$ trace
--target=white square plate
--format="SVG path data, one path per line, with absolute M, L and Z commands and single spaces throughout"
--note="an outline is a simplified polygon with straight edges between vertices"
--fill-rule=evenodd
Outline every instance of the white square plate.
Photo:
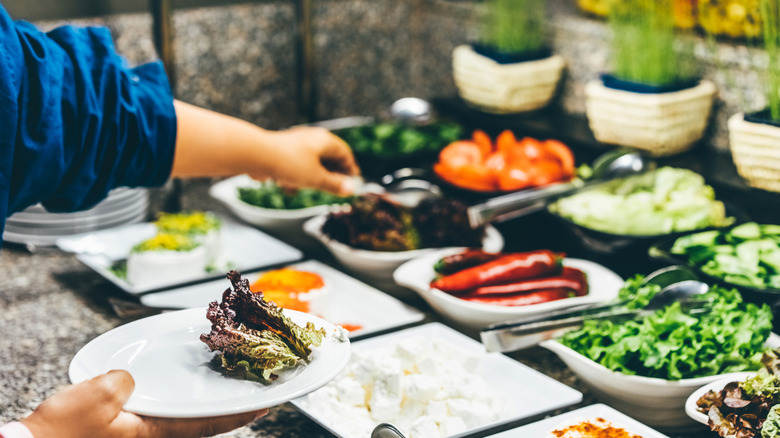
M 114 263 L 125 259 L 134 245 L 153 236 L 157 227 L 151 223 L 141 223 L 57 239 L 56 244 L 60 249 L 77 254 L 77 259 L 126 292 L 135 295 L 186 284 L 180 281 L 138 286 L 130 283 L 125 279 L 118 277 L 111 269 Z M 219 265 L 227 265 L 240 272 L 256 270 L 264 267 L 294 262 L 301 259 L 303 255 L 301 251 L 259 230 L 223 219 L 222 235 L 222 252 L 224 261 Z M 203 272 L 202 276 L 192 278 L 189 283 L 195 283 L 224 276 L 228 266 L 219 266 L 212 272 Z
M 351 346 L 355 352 L 379 348 L 400 340 L 421 337 L 429 339 L 440 339 L 453 344 L 477 358 L 476 374 L 506 400 L 506 415 L 494 422 L 466 431 L 458 436 L 467 435 L 502 424 L 538 415 L 580 402 L 583 396 L 580 392 L 565 385 L 504 355 L 497 353 L 487 353 L 482 344 L 440 323 L 431 323 L 355 342 Z M 323 418 L 319 417 L 307 407 L 308 396 L 291 401 L 297 408 L 337 436 L 343 436 L 350 431 L 339 430 Z
M 609 421 L 613 426 L 625 429 L 628 433 L 646 438 L 668 438 L 668 437 L 604 404 L 596 404 L 552 417 L 527 425 L 489 436 L 493 438 L 547 438 L 553 431 L 580 421 L 601 418 Z
M 351 339 L 357 337 L 419 322 L 425 318 L 424 313 L 378 290 L 318 261 L 310 260 L 289 266 L 292 268 L 315 273 L 321 276 L 325 284 L 327 305 L 319 314 L 322 318 L 334 324 L 346 324 L 361 325 L 361 329 L 350 332 Z M 168 291 L 143 295 L 139 300 L 146 306 L 171 309 L 197 307 L 205 307 L 212 301 L 218 301 L 224 291 L 230 284 L 227 278 L 180 288 Z M 262 273 L 258 273 L 243 276 L 253 283 Z

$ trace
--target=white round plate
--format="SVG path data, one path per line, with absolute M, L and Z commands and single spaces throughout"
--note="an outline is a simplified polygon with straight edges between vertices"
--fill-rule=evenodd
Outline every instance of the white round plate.
M 105 224 L 121 222 L 135 216 L 140 212 L 146 212 L 149 205 L 148 199 L 143 198 L 129 205 L 100 213 L 95 212 L 91 215 L 80 218 L 61 217 L 56 217 L 42 218 L 42 220 L 30 220 L 24 219 L 20 220 L 13 216 L 9 217 L 6 222 L 6 229 L 10 229 L 15 232 L 22 233 L 28 232 L 33 233 L 38 232 L 52 234 L 75 234 L 87 232 L 95 229 Z
M 102 214 L 120 209 L 139 202 L 148 199 L 148 191 L 141 189 L 128 189 L 120 193 L 119 199 L 115 199 L 111 194 L 105 199 L 89 209 L 74 212 L 64 213 L 48 212 L 42 205 L 38 204 L 29 207 L 24 210 L 14 214 L 11 217 L 19 221 L 27 221 L 46 224 L 47 223 L 56 223 L 91 217 L 96 214 Z
M 268 384 L 227 377 L 208 365 L 215 355 L 199 338 L 200 334 L 210 332 L 211 323 L 206 319 L 206 308 L 196 308 L 152 316 L 117 327 L 91 341 L 76 354 L 69 367 L 69 378 L 75 384 L 114 369 L 126 369 L 135 379 L 135 389 L 123 409 L 142 415 L 171 418 L 195 418 L 227 415 L 253 411 L 278 405 L 307 394 L 319 388 L 336 376 L 350 360 L 350 342 L 341 342 L 330 336 L 326 337 L 321 347 L 314 349 L 311 363 L 279 373 L 278 380 Z M 284 314 L 301 326 L 311 321 L 318 328 L 323 328 L 330 333 L 336 330 L 335 326 L 315 316 L 285 309 Z
M 433 268 L 436 262 L 444 256 L 456 253 L 459 250 L 445 249 L 421 256 L 403 264 L 392 274 L 396 283 L 415 291 L 436 311 L 450 320 L 476 328 L 482 328 L 490 324 L 512 320 L 524 316 L 548 312 L 574 306 L 600 303 L 615 298 L 623 284 L 623 279 L 611 270 L 597 263 L 581 259 L 565 258 L 563 264 L 583 271 L 587 276 L 589 291 L 587 295 L 524 306 L 504 306 L 470 302 L 459 298 L 438 289 L 429 287 L 435 275 Z
M 37 234 L 28 232 L 18 233 L 7 230 L 3 232 L 2 239 L 9 242 L 26 245 L 29 244 L 39 246 L 54 246 L 57 240 L 65 236 L 73 235 L 75 233 L 55 234 Z M 147 216 L 147 211 L 143 210 L 136 215 L 116 223 L 102 224 L 96 227 L 91 231 L 98 231 L 111 228 L 143 222 Z
M 726 377 L 707 384 L 694 391 L 687 399 L 685 403 L 685 412 L 690 418 L 700 423 L 707 425 L 708 423 L 708 415 L 698 411 L 697 406 L 697 401 L 710 390 L 719 391 L 723 389 L 728 383 L 736 381 L 743 381 L 750 377 L 754 376 L 756 372 L 752 371 L 750 372 L 743 372 L 731 374 Z

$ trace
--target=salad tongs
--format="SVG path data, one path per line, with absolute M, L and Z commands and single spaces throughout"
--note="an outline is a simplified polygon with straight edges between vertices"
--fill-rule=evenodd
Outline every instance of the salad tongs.
M 652 273 L 645 279 L 645 283 L 656 283 L 663 289 L 651 299 L 646 306 L 638 309 L 627 308 L 628 300 L 617 300 L 597 306 L 582 306 L 518 320 L 493 324 L 483 329 L 479 335 L 488 352 L 505 352 L 514 351 L 534 346 L 544 341 L 556 338 L 571 330 L 578 328 L 587 320 L 617 320 L 647 316 L 674 302 L 679 302 L 685 311 L 693 313 L 707 311 L 711 303 L 693 298 L 710 290 L 708 285 L 696 279 L 695 274 L 683 266 L 672 266 Z

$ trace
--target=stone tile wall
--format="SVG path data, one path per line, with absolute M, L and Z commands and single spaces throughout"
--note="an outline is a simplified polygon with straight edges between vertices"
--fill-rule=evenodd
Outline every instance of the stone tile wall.
M 313 36 L 317 69 L 315 80 L 317 117 L 323 119 L 351 115 L 379 115 L 395 99 L 409 95 L 424 97 L 451 96 L 456 93 L 451 74 L 451 51 L 456 45 L 472 40 L 476 36 L 475 2 L 471 0 L 316 0 L 314 4 L 314 23 Z M 295 15 L 293 1 L 277 1 L 175 11 L 177 94 L 183 100 L 243 118 L 271 129 L 282 128 L 298 122 L 296 107 Z M 570 4 L 574 0 L 551 0 L 552 38 L 555 51 L 567 59 L 568 69 L 558 102 L 567 112 L 584 114 L 584 84 L 608 68 L 608 30 L 602 21 L 586 17 Z M 716 82 L 720 90 L 708 142 L 721 151 L 728 148 L 725 120 L 735 112 L 761 108 L 764 104 L 760 74 L 761 52 L 733 42 L 722 42 L 713 50 L 700 38 L 696 53 L 707 76 Z M 118 48 L 131 62 L 138 63 L 154 58 L 150 16 L 143 14 L 128 14 L 88 20 L 77 20 L 74 24 L 101 24 L 111 28 Z M 45 22 L 40 27 L 49 28 L 60 23 Z

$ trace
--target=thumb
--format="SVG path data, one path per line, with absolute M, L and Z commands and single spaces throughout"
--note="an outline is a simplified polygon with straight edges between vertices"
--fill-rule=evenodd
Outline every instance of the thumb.
M 112 370 L 90 380 L 86 385 L 93 391 L 95 396 L 101 398 L 103 402 L 118 412 L 122 407 L 129 398 L 134 389 L 134 380 L 130 373 L 124 370 Z

